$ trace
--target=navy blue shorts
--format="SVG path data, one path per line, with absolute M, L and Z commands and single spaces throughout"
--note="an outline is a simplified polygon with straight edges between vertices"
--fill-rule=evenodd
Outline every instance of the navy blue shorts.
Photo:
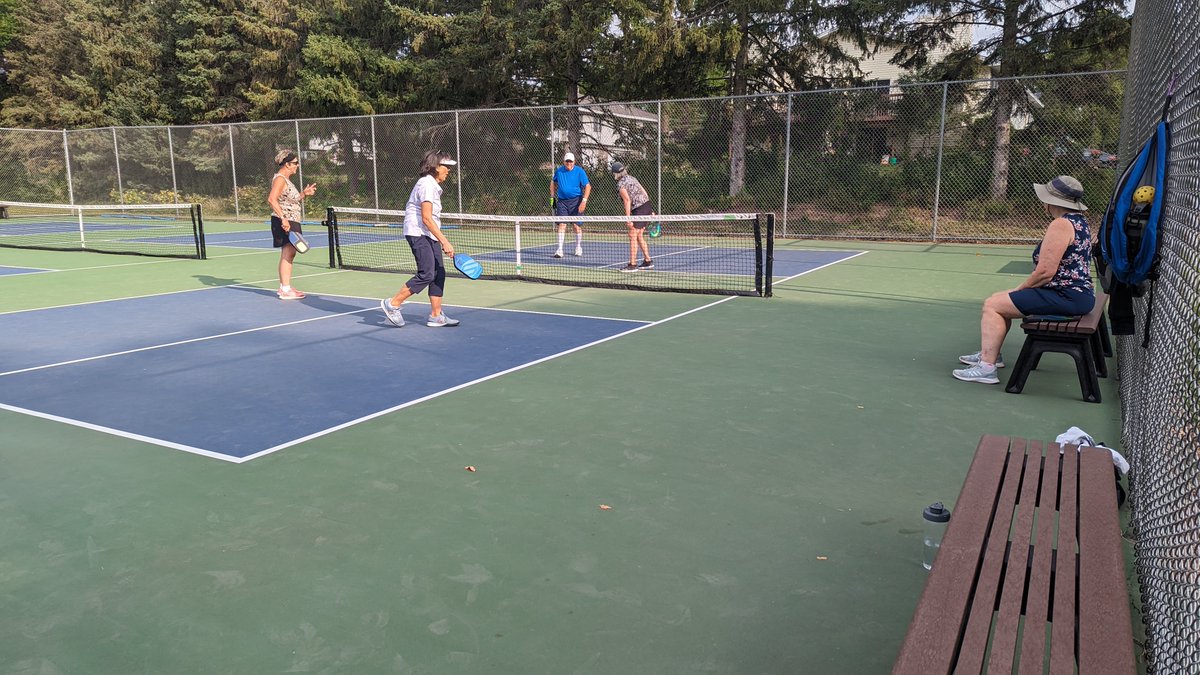
M 284 231 L 282 227 L 282 221 L 278 216 L 271 215 L 271 229 L 274 248 L 282 248 L 285 244 L 289 244 L 288 232 Z M 302 228 L 300 220 L 290 220 L 291 230 L 302 234 Z
M 581 197 L 573 198 L 557 198 L 555 205 L 555 216 L 574 216 L 579 215 L 579 208 L 581 201 Z
M 446 272 L 442 258 L 442 247 L 439 241 L 423 236 L 405 236 L 413 253 L 417 268 L 417 273 L 405 284 L 414 295 L 428 288 L 428 294 L 432 297 L 442 297 L 444 293 L 444 287 L 446 276 Z
M 1018 310 L 1027 316 L 1036 315 L 1079 316 L 1088 314 L 1094 308 L 1095 298 L 1094 293 L 1042 288 L 1031 288 L 1009 292 L 1009 297 Z

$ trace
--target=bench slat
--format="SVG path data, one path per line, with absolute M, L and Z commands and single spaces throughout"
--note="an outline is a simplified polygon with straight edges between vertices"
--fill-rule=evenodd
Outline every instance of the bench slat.
M 1135 672 L 1131 640 L 1112 638 L 1132 634 L 1125 579 L 1122 573 L 1124 566 L 1111 454 L 1106 450 L 1084 447 L 1080 453 L 1080 488 L 1079 503 L 1080 531 L 1080 570 L 1079 609 L 1080 673 L 1104 672 L 1108 673 Z M 1074 446 L 1066 446 L 1069 453 Z
M 1005 571 L 998 615 L 996 619 L 988 666 L 989 672 L 1008 673 L 1012 671 L 1027 575 L 1038 488 L 1041 478 L 1042 442 L 1030 441 L 1023 459 L 1024 469 L 1021 489 L 1014 516 L 1009 555 Z M 1003 524 L 998 522 L 993 524 L 994 528 Z
M 1049 619 L 1049 597 L 1058 497 L 1059 477 L 1061 465 L 1061 455 L 1056 444 L 1049 444 L 1043 460 L 1043 471 L 1038 503 L 1039 512 L 1026 606 L 1019 673 L 1023 675 L 1043 675 L 1047 626 Z
M 1077 580 L 1077 535 L 1078 453 L 1073 451 L 1075 446 L 1065 446 L 1062 465 L 1058 545 L 1057 549 L 1051 637 L 1050 673 L 1070 675 L 1075 672 L 1075 604 Z M 1058 449 L 1058 444 L 1051 444 L 1051 449 Z
M 983 563 L 979 573 L 974 597 L 964 633 L 956 672 L 980 672 L 987 649 L 995 604 L 1000 585 L 1010 526 L 1015 508 L 1022 472 L 1021 458 L 1025 452 L 1026 440 L 1012 437 L 1009 452 L 1008 469 L 1005 474 L 1000 496 L 996 503 L 992 521 L 988 526 L 988 535 Z
M 893 669 L 893 674 L 931 675 L 937 673 L 949 673 L 953 666 L 957 639 L 947 640 L 948 635 L 959 636 L 969 606 L 974 577 L 979 564 L 996 497 L 1006 465 L 1009 441 L 1008 437 L 985 435 L 981 439 L 966 477 L 936 560 L 927 580 L 905 640 Z M 938 611 L 921 611 L 926 606 L 936 607 Z

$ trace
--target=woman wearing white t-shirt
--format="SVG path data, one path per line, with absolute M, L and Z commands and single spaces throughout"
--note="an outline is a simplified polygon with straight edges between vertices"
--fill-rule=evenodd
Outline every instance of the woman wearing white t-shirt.
M 449 153 L 442 151 L 429 151 L 424 157 L 420 169 L 422 176 L 413 188 L 405 208 L 404 233 L 416 260 L 417 272 L 392 298 L 381 300 L 381 307 L 388 321 L 397 327 L 405 324 L 400 308 L 404 300 L 428 288 L 431 309 L 426 325 L 430 327 L 446 327 L 459 325 L 459 321 L 448 317 L 441 311 L 446 272 L 442 258 L 443 254 L 453 256 L 455 252 L 452 245 L 442 232 L 440 226 L 442 183 L 446 180 L 456 162 Z

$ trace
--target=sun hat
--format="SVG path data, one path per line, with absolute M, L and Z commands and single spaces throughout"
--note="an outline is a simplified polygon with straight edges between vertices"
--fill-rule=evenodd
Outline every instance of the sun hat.
M 575 161 L 575 157 L 573 153 L 571 152 L 566 152 L 563 158 L 564 163 L 565 162 L 570 161 Z
M 1087 207 L 1080 201 L 1084 193 L 1083 186 L 1076 178 L 1066 175 L 1061 175 L 1044 184 L 1034 184 L 1033 186 L 1039 200 L 1044 203 L 1058 206 L 1077 211 L 1086 211 Z

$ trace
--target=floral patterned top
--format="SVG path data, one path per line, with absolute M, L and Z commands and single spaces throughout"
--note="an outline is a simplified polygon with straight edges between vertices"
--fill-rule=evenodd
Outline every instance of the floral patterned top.
M 1081 213 L 1069 212 L 1062 216 L 1072 224 L 1074 231 L 1074 239 L 1066 248 L 1054 277 L 1041 287 L 1051 289 L 1092 294 L 1094 293 L 1090 267 L 1091 251 L 1091 236 L 1089 223 Z M 1031 255 L 1035 266 L 1039 263 L 1041 245 L 1040 242 Z
M 298 190 L 292 181 L 280 173 L 276 173 L 272 178 L 277 177 L 284 177 L 286 183 L 279 196 L 278 201 L 284 216 L 289 221 L 300 221 L 302 217 L 301 203 L 301 197 Z
M 628 193 L 631 201 L 630 208 L 635 209 L 649 202 L 649 197 L 646 191 L 637 179 L 628 175 L 624 175 L 617 181 L 618 189 L 625 189 Z

